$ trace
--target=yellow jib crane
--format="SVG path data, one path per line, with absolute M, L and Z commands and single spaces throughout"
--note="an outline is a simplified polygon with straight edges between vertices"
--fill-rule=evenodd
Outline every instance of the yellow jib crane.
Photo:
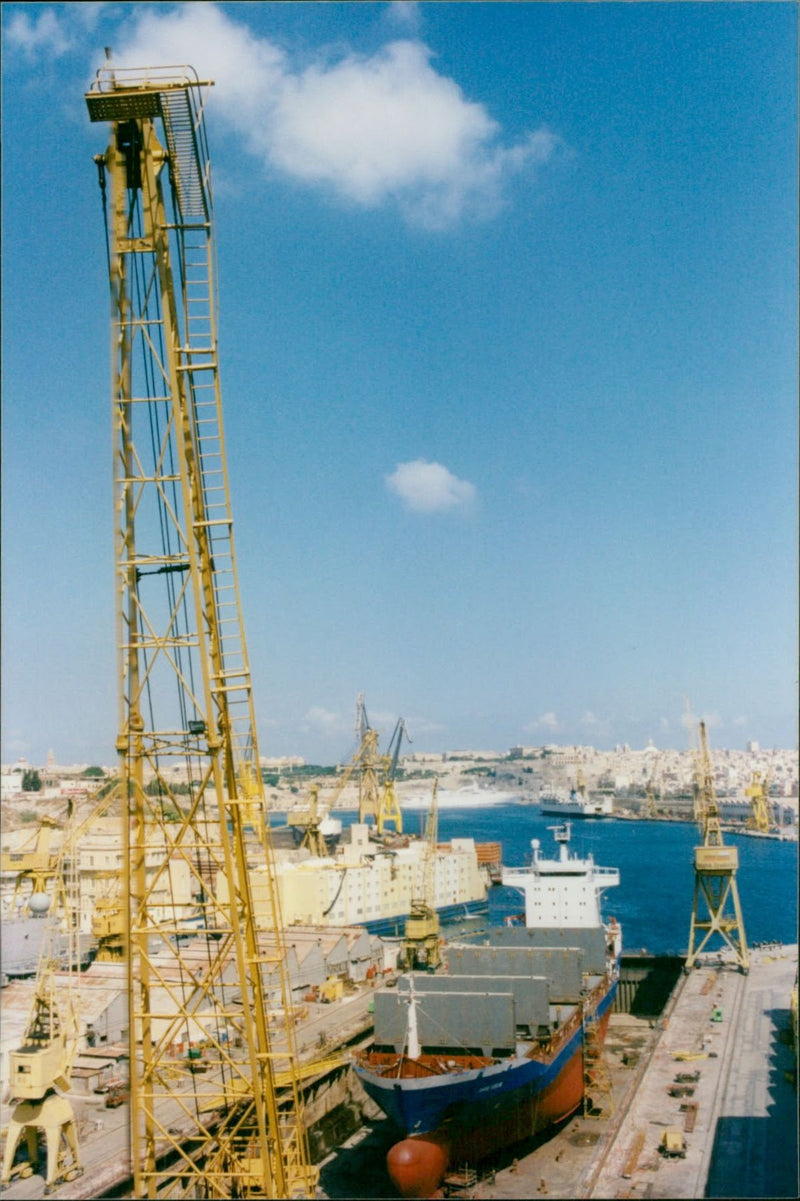
M 760 771 L 753 771 L 750 786 L 745 789 L 745 795 L 751 798 L 751 812 L 747 820 L 747 827 L 764 834 L 769 833 L 777 824 L 773 807 L 769 799 L 770 772 L 763 779 Z
M 60 1093 L 69 1091 L 71 1073 L 79 1035 L 77 991 L 80 972 L 79 935 L 71 914 L 58 904 L 47 910 L 46 923 L 38 967 L 32 1008 L 21 1046 L 9 1052 L 9 1094 L 15 1103 L 8 1126 L 0 1182 L 6 1186 L 15 1175 L 29 1176 L 37 1169 L 39 1136 L 43 1134 L 46 1151 L 45 1196 L 64 1182 L 72 1181 L 82 1173 L 75 1117 L 69 1099 Z M 48 870 L 58 881 L 58 896 L 65 898 L 65 865 L 70 843 L 66 839 Z M 66 921 L 67 969 L 62 975 L 62 986 L 57 988 L 56 973 L 58 966 L 57 946 L 62 936 L 61 926 Z M 17 1149 L 24 1138 L 28 1159 L 16 1164 Z M 33 893 L 34 897 L 47 897 L 42 889 Z M 68 820 L 73 819 L 70 805 Z
M 0 856 L 0 868 L 4 873 L 16 872 L 16 879 L 11 908 L 13 913 L 25 908 L 30 914 L 41 914 L 47 912 L 53 901 L 63 914 L 67 906 L 62 874 L 59 865 L 60 855 L 51 848 L 53 831 L 60 828 L 60 822 L 45 814 L 40 818 L 38 827 L 33 838 L 33 847 L 25 846 L 18 851 L 4 852 Z
M 688 950 L 685 965 L 686 971 L 692 967 L 714 934 L 718 934 L 734 954 L 740 970 L 745 973 L 749 970 L 749 956 L 736 878 L 738 867 L 738 850 L 723 844 L 719 807 L 714 786 L 713 771 L 708 745 L 705 722 L 699 724 L 700 745 L 697 763 L 696 805 L 703 842 L 694 852 L 694 893 Z M 734 908 L 732 914 L 728 906 L 729 900 Z
M 402 814 L 395 786 L 403 735 L 410 741 L 403 717 L 397 720 L 386 754 L 381 760 L 383 793 L 381 797 L 377 823 L 377 832 L 382 835 L 386 822 L 393 821 L 397 835 L 402 833 Z
M 426 824 L 425 838 L 426 842 L 420 891 L 411 901 L 410 914 L 406 921 L 403 944 L 398 958 L 400 967 L 406 970 L 423 969 L 432 971 L 438 967 L 441 961 L 439 937 L 439 918 L 435 907 L 436 893 L 436 861 L 438 842 L 438 777 L 434 782 L 431 803 Z
M 656 756 L 652 768 L 645 790 L 645 797 L 644 802 L 640 810 L 640 817 L 646 819 L 653 819 L 657 816 L 656 797 L 656 787 L 659 786 L 659 799 L 661 799 L 661 792 L 659 780 L 660 764 L 660 756 Z
M 95 159 L 104 206 L 111 296 L 116 588 L 119 700 L 117 748 L 122 805 L 126 956 L 130 1010 L 131 1150 L 135 1197 L 282 1198 L 312 1196 L 316 1174 L 310 1163 L 296 1068 L 297 1055 L 274 861 L 266 817 L 247 652 L 240 608 L 219 385 L 212 196 L 204 107 L 208 87 L 189 66 L 117 70 L 109 64 L 100 69 L 86 98 L 90 119 L 110 125 L 109 148 Z M 257 929 L 249 871 L 250 861 L 267 864 L 267 930 Z M 193 1061 L 176 1058 L 176 1048 L 203 1040 L 210 1056 L 209 1071 L 198 1075 Z M 152 903 L 157 888 L 173 897 L 167 921 Z M 286 1016 L 277 1034 L 268 1028 L 268 1004 Z M 172 867 L 191 880 L 190 896 L 174 888 Z M 189 793 L 172 790 L 178 768 Z
M 368 816 L 372 816 L 378 823 L 381 805 L 378 778 L 379 769 L 378 740 L 378 732 L 371 727 L 366 711 L 364 693 L 357 697 L 356 732 L 359 738 L 359 746 L 353 761 L 358 770 L 359 808 L 359 821 L 364 822 Z
M 386 821 L 394 821 L 397 834 L 402 832 L 402 818 L 394 785 L 402 736 L 406 731 L 403 719 L 398 719 L 389 747 L 388 754 L 380 756 L 378 732 L 370 725 L 366 710 L 364 693 L 360 693 L 357 698 L 355 730 L 359 741 L 356 749 L 344 770 L 328 806 L 333 809 L 353 776 L 357 774 L 359 822 L 364 823 L 370 817 L 374 818 L 377 834 L 382 834 Z

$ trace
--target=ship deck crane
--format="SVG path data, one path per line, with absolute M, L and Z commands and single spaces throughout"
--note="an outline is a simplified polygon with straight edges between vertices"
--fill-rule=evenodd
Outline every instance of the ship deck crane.
M 134 1197 L 283 1198 L 313 1195 L 316 1174 L 310 1162 L 296 1067 L 297 1054 L 275 867 L 261 778 L 249 664 L 241 614 L 220 393 L 212 190 L 204 110 L 208 87 L 189 66 L 121 69 L 105 64 L 86 96 L 90 119 L 110 126 L 108 149 L 95 157 L 104 208 L 111 301 L 119 779 L 124 803 L 122 821 L 130 1070 L 130 1140 Z M 201 1028 L 210 1040 L 215 1069 L 204 1076 L 175 1068 L 172 1046 L 197 1037 Z M 265 911 L 257 926 L 250 876 L 250 859 L 266 865 Z M 192 881 L 191 897 L 174 891 L 172 865 L 179 863 Z M 159 887 L 173 897 L 170 920 L 157 916 L 152 898 Z M 186 925 L 199 917 L 193 957 L 183 950 Z M 268 1027 L 268 1003 L 286 1016 L 276 1035 Z M 175 766 L 189 783 L 189 794 L 174 795 Z M 209 1122 L 206 1102 L 225 1098 Z M 290 1081 L 278 1098 L 276 1078 Z
M 709 751 L 705 722 L 699 724 L 699 747 L 696 776 L 696 804 L 703 841 L 694 851 L 694 892 L 688 950 L 684 970 L 691 969 L 714 935 L 718 935 L 733 952 L 739 969 L 745 974 L 749 969 L 749 956 L 736 878 L 738 867 L 738 849 L 723 844 L 719 807 L 714 786 L 713 768 Z
M 438 777 L 434 782 L 431 802 L 426 823 L 425 837 L 426 843 L 420 891 L 411 901 L 410 914 L 406 921 L 403 942 L 399 957 L 400 964 L 405 971 L 418 969 L 434 971 L 440 965 L 439 918 L 435 907 L 436 893 L 436 861 L 438 842 Z

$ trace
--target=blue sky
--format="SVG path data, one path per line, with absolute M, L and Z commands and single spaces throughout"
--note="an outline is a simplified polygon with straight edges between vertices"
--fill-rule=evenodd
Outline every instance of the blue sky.
M 352 751 L 356 695 L 364 691 L 371 720 L 387 734 L 402 714 L 416 750 L 497 749 L 542 742 L 685 746 L 684 695 L 709 723 L 712 746 L 797 745 L 797 5 L 795 4 L 3 4 L 3 759 L 112 762 L 116 722 L 108 308 L 101 206 L 92 156 L 105 149 L 105 129 L 90 125 L 82 96 L 109 45 L 118 64 L 190 63 L 216 83 L 206 112 L 214 173 L 219 258 L 221 375 L 241 586 L 262 752 L 333 763 Z

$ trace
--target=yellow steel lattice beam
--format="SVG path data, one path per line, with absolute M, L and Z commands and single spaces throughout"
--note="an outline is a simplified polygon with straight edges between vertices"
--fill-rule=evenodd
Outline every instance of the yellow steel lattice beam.
M 112 308 L 112 400 L 114 424 L 115 539 L 119 700 L 118 746 L 123 817 L 126 912 L 125 944 L 130 1002 L 131 1139 L 135 1196 L 288 1197 L 312 1195 L 314 1183 L 303 1120 L 290 992 L 283 964 L 281 916 L 259 764 L 251 682 L 239 598 L 218 374 L 215 274 L 210 174 L 203 114 L 204 87 L 189 68 L 121 72 L 104 68 L 86 98 L 91 119 L 111 123 L 110 144 L 98 162 L 110 195 L 109 261 Z M 264 954 L 260 948 L 247 859 L 266 865 L 266 924 L 279 951 Z M 175 1046 L 209 1040 L 216 1050 L 213 1070 L 175 1072 Z M 269 1001 L 286 1015 L 282 1031 L 269 1031 Z M 171 784 L 177 766 L 188 782 L 181 794 Z M 208 1117 L 209 1099 L 235 1098 Z

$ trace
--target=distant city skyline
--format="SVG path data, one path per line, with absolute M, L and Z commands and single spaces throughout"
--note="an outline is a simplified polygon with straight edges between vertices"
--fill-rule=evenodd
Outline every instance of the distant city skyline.
M 797 5 L 710 4 L 3 4 L 3 554 L 2 761 L 44 762 L 49 749 L 87 763 L 115 762 L 116 714 L 108 288 L 100 195 L 92 156 L 104 150 L 107 130 L 89 123 L 83 95 L 110 46 L 115 64 L 190 63 L 214 84 L 206 110 L 214 175 L 220 297 L 220 369 L 240 581 L 261 754 L 340 763 L 353 751 L 356 695 L 385 740 L 402 714 L 417 751 L 541 743 L 685 747 L 684 696 L 707 722 L 713 746 L 797 747 L 797 328 Z

